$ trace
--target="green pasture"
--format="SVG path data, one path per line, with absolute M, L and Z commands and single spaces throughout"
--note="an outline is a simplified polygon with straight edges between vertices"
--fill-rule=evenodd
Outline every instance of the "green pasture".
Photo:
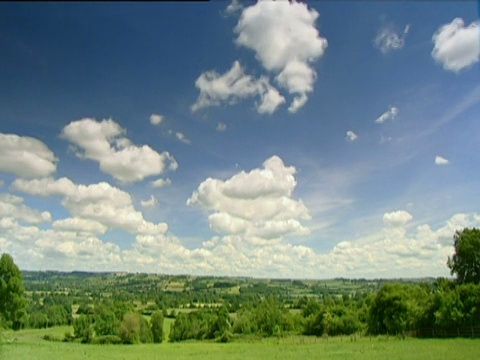
M 4 342 L 0 346 L 0 359 L 34 359 L 38 360 L 67 359 L 71 360 L 82 359 L 140 359 L 270 359 L 409 359 L 480 359 L 480 339 L 417 339 L 409 338 L 405 340 L 389 337 L 363 337 L 355 339 L 348 337 L 325 338 L 305 337 L 271 338 L 259 340 L 240 339 L 235 342 L 225 344 L 210 342 L 194 342 L 133 345 L 91 345 L 46 341 L 42 337 L 46 334 L 62 337 L 66 331 L 72 331 L 71 327 L 56 327 L 56 328 L 37 330 L 8 331 L 4 333 Z

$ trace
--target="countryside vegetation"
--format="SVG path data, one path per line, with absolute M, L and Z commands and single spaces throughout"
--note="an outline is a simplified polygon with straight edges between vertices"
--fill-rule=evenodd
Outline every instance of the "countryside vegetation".
M 436 351 L 465 338 L 480 338 L 480 229 L 466 229 L 456 232 L 453 238 L 455 253 L 446 260 L 454 279 L 439 278 L 390 280 L 372 279 L 294 280 L 146 274 L 39 271 L 20 271 L 9 254 L 2 254 L 0 261 L 0 315 L 2 332 L 0 336 L 0 353 L 13 355 L 20 351 L 28 352 L 33 343 L 54 344 L 92 351 L 86 344 L 104 344 L 111 352 L 120 351 L 120 345 L 111 348 L 109 344 L 134 344 L 182 343 L 187 355 L 199 341 L 212 351 L 215 342 L 228 343 L 237 346 L 244 344 L 276 344 L 277 356 L 287 356 L 289 343 L 303 346 L 301 351 L 311 351 L 317 342 L 329 345 L 331 351 L 351 348 L 354 344 L 390 339 L 396 344 L 384 349 L 385 353 L 402 351 L 398 342 L 407 339 L 421 351 L 432 352 L 423 346 L 434 338 L 459 338 L 447 340 L 436 340 Z M 477 339 L 461 345 L 470 351 L 468 357 L 480 354 Z M 171 351 L 180 347 L 166 347 Z M 151 348 L 139 347 L 144 352 Z

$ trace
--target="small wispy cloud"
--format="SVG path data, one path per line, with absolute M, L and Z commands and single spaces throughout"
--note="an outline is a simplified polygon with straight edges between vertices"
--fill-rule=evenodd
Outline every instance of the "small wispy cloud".
M 400 49 L 404 47 L 406 35 L 407 35 L 410 29 L 410 25 L 406 25 L 404 29 L 402 34 L 399 34 L 393 30 L 392 26 L 385 26 L 380 29 L 374 41 L 375 46 L 383 53 L 387 53 L 391 51 Z
M 358 139 L 358 135 L 352 131 L 350 130 L 346 132 L 346 139 L 351 142 L 352 142 Z
M 176 134 L 175 135 L 178 140 L 186 144 L 190 144 L 191 142 L 184 134 L 180 132 L 176 132 Z
M 159 125 L 164 119 L 164 117 L 163 115 L 155 114 L 151 114 L 150 119 L 150 123 L 155 126 Z
M 143 208 L 144 207 L 153 207 L 157 204 L 157 200 L 152 194 L 149 200 L 141 200 L 140 202 Z
M 451 162 L 445 158 L 441 156 L 438 156 L 438 154 L 435 158 L 435 164 L 438 165 L 447 165 Z
M 385 112 L 375 120 L 375 123 L 379 123 L 379 124 L 383 123 L 388 120 L 394 120 L 398 113 L 398 108 L 392 106 Z
M 243 9 L 243 7 L 238 0 L 232 0 L 232 2 L 226 7 L 225 12 L 227 16 L 232 15 L 237 12 Z

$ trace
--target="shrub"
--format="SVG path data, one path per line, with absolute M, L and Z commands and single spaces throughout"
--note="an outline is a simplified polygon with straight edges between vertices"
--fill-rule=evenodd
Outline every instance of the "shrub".
M 122 339 L 118 336 L 114 335 L 104 335 L 102 336 L 96 336 L 96 337 L 92 339 L 91 343 L 96 344 L 120 344 L 122 343 Z
M 44 340 L 51 341 L 59 342 L 63 340 L 57 336 L 49 334 L 45 334 L 43 337 Z

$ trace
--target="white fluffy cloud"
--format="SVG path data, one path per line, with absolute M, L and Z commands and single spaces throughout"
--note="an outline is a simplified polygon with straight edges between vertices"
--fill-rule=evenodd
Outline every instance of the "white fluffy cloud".
M 411 214 L 404 210 L 400 210 L 392 212 L 388 213 L 383 214 L 383 220 L 385 224 L 392 226 L 402 226 L 409 222 L 413 218 Z
M 428 224 L 419 225 L 409 233 L 402 225 L 387 227 L 380 232 L 371 234 L 368 238 L 338 243 L 328 255 L 329 261 L 334 264 L 341 264 L 336 272 L 342 276 L 356 277 L 360 276 L 365 277 L 410 277 L 433 276 L 448 276 L 449 272 L 446 266 L 447 257 L 453 254 L 453 235 L 456 230 L 460 230 L 466 227 L 479 227 L 480 221 L 478 214 L 456 214 L 446 221 L 445 225 L 435 230 Z
M 11 173 L 19 177 L 31 178 L 36 177 L 48 176 L 56 171 L 56 164 L 57 160 L 52 152 L 44 143 L 37 139 L 26 136 L 20 136 L 13 134 L 6 134 L 0 133 L 0 171 Z
M 396 117 L 398 113 L 398 108 L 391 106 L 388 110 L 378 117 L 375 121 L 375 123 L 383 123 L 388 120 L 394 120 Z
M 12 187 L 14 189 L 31 195 L 44 196 L 58 195 L 62 197 L 62 204 L 73 216 L 77 218 L 95 221 L 105 226 L 109 229 L 123 229 L 135 235 L 140 234 L 164 234 L 168 228 L 167 224 L 163 223 L 155 224 L 144 220 L 142 213 L 135 209 L 130 194 L 111 185 L 105 182 L 87 185 L 79 185 L 66 178 L 61 178 L 56 180 L 49 178 L 29 180 L 18 179 L 13 182 Z
M 4 193 L 0 193 L 0 217 L 5 219 L 6 218 L 10 218 L 17 221 L 21 221 L 30 224 L 38 224 L 52 221 L 51 220 L 51 215 L 48 211 L 41 212 L 30 207 L 24 204 L 23 198 L 9 194 Z
M 162 188 L 163 187 L 171 184 L 171 180 L 168 178 L 166 179 L 160 178 L 156 180 L 155 180 L 150 183 L 152 187 L 158 188 Z
M 355 141 L 358 137 L 358 135 L 352 131 L 347 131 L 346 134 L 346 139 L 351 142 Z
M 435 164 L 440 165 L 447 165 L 449 164 L 449 160 L 448 160 L 441 156 L 436 156 L 435 159 Z
M 69 179 L 49 180 L 17 180 L 12 186 L 17 189 L 29 189 L 32 194 L 60 195 L 64 205 L 75 217 L 54 221 L 51 229 L 42 229 L 30 223 L 20 225 L 21 219 L 0 215 L 0 243 L 2 250 L 11 253 L 22 268 L 73 270 L 117 270 L 218 275 L 312 278 L 352 277 L 449 276 L 445 264 L 447 256 L 453 253 L 453 235 L 455 230 L 480 226 L 480 214 L 455 214 L 436 230 L 426 223 L 413 228 L 405 225 L 412 220 L 411 214 L 403 210 L 384 214 L 385 227 L 364 237 L 339 242 L 327 253 L 318 253 L 308 246 L 291 244 L 281 237 L 291 233 L 301 236 L 299 221 L 309 216 L 303 204 L 290 198 L 295 185 L 294 168 L 285 166 L 277 156 L 265 161 L 263 168 L 240 173 L 225 181 L 203 182 L 188 202 L 199 204 L 213 213 L 209 219 L 213 227 L 226 234 L 221 237 L 215 236 L 196 249 L 188 249 L 172 234 L 162 230 L 156 225 L 140 219 L 135 227 L 126 226 L 134 233 L 135 241 L 125 249 L 96 237 L 107 229 L 126 227 L 105 218 L 100 206 L 96 207 L 95 216 L 79 216 L 90 212 L 79 209 L 110 202 L 118 211 L 115 215 L 127 222 L 126 217 L 136 217 L 133 207 L 127 212 L 130 195 L 95 183 L 87 186 L 73 184 Z M 23 198 L 7 195 L 5 203 L 23 204 Z M 249 205 L 261 205 L 264 201 L 277 206 L 266 206 L 259 210 Z M 275 204 L 275 199 L 282 199 L 283 205 Z M 292 202 L 299 208 L 293 212 Z M 40 211 L 29 209 L 39 215 Z M 254 187 L 246 186 L 249 181 Z
M 410 27 L 408 24 L 404 29 L 403 33 L 401 35 L 396 32 L 391 26 L 385 26 L 380 29 L 374 41 L 375 46 L 384 54 L 394 50 L 397 50 L 403 48 L 405 41 L 406 35 L 408 34 Z
M 0 220 L 0 239 L 8 239 L 2 246 L 2 251 L 7 251 L 13 255 L 19 265 L 24 269 L 57 270 L 117 270 L 121 265 L 121 255 L 119 247 L 113 243 L 104 242 L 91 234 L 91 229 L 86 229 L 85 224 L 81 225 L 73 220 L 70 224 L 66 222 L 53 229 L 43 230 L 35 226 L 23 226 L 13 221 L 7 226 L 3 226 Z
M 76 147 L 81 148 L 76 153 L 79 157 L 97 161 L 102 171 L 111 175 L 116 179 L 125 183 L 143 180 L 146 177 L 163 173 L 168 168 L 174 171 L 178 165 L 174 158 L 167 152 L 159 153 L 147 145 L 139 146 L 133 145 L 128 138 L 124 137 L 125 131 L 118 123 L 111 119 L 99 121 L 89 118 L 70 122 L 62 131 L 62 137 L 72 142 Z
M 237 44 L 253 50 L 265 69 L 275 73 L 277 83 L 296 97 L 289 107 L 289 112 L 295 112 L 307 102 L 307 94 L 313 90 L 313 85 L 316 79 L 316 73 L 310 64 L 322 56 L 327 46 L 327 40 L 319 36 L 315 23 L 319 15 L 314 9 L 308 9 L 306 4 L 290 1 L 260 1 L 255 4 L 244 9 L 235 30 L 238 35 L 236 40 Z
M 296 171 L 292 166 L 287 167 L 279 157 L 274 156 L 264 162 L 262 169 L 255 169 L 247 173 L 243 171 L 226 180 L 222 180 L 209 178 L 201 184 L 186 203 L 190 205 L 198 204 L 207 210 L 213 212 L 209 217 L 210 226 L 216 231 L 222 233 L 248 236 L 250 240 L 278 239 L 288 234 L 304 235 L 309 233 L 309 229 L 301 225 L 301 220 L 305 220 L 310 218 L 308 210 L 301 200 L 295 200 L 290 197 L 296 185 L 294 175 Z
M 207 71 L 200 75 L 195 83 L 196 87 L 201 91 L 196 103 L 191 106 L 191 110 L 194 112 L 200 109 L 211 106 L 218 106 L 224 103 L 233 104 L 242 99 L 258 96 L 260 97 L 260 102 L 257 106 L 257 112 L 272 114 L 285 100 L 271 84 L 266 77 L 261 77 L 257 79 L 245 74 L 244 70 L 238 61 L 234 61 L 232 68 L 225 73 L 221 75 L 214 71 Z
M 478 215 L 457 214 L 447 221 L 445 225 L 436 230 L 425 224 L 418 226 L 409 233 L 402 226 L 388 227 L 367 237 L 338 243 L 328 253 L 320 254 L 306 246 L 290 244 L 284 241 L 270 241 L 259 239 L 253 239 L 241 234 L 233 234 L 222 237 L 215 237 L 204 243 L 202 247 L 191 250 L 182 245 L 178 239 L 172 236 L 160 235 L 156 236 L 148 235 L 137 236 L 136 241 L 131 249 L 121 252 L 121 262 L 132 271 L 155 271 L 173 273 L 185 273 L 260 276 L 265 276 L 329 278 L 337 276 L 352 277 L 447 276 L 449 271 L 445 265 L 447 256 L 453 253 L 452 237 L 455 230 L 479 224 Z
M 151 114 L 150 119 L 150 123 L 155 126 L 160 124 L 164 119 L 164 117 L 163 115 L 155 114 Z
M 68 218 L 60 220 L 54 221 L 51 227 L 56 230 L 78 232 L 84 232 L 94 234 L 103 234 L 107 231 L 107 227 L 100 222 L 88 219 L 78 218 Z
M 466 27 L 462 18 L 455 18 L 451 23 L 441 26 L 434 34 L 432 38 L 434 45 L 432 52 L 433 59 L 442 64 L 444 69 L 456 72 L 469 67 L 480 60 L 480 22 L 477 20 Z

